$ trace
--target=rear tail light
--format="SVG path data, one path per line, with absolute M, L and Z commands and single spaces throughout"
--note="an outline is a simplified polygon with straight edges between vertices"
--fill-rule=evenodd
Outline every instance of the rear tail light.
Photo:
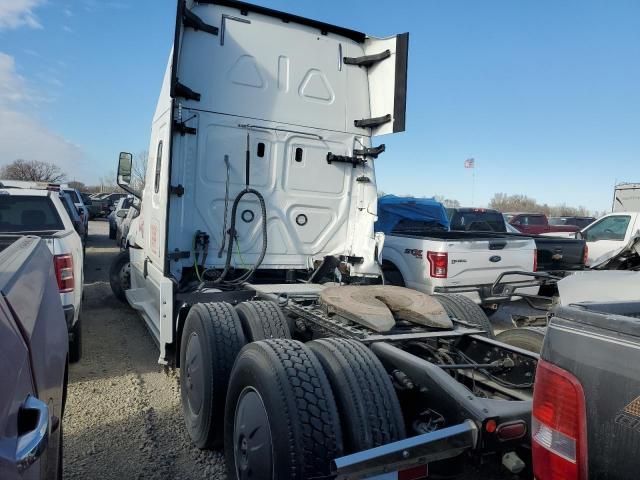
M 587 265 L 589 252 L 588 246 L 586 242 L 585 243 L 584 249 L 583 264 L 586 265 Z
M 435 278 L 447 278 L 448 270 L 448 253 L 444 252 L 439 252 L 427 251 L 427 258 L 430 265 L 430 277 Z
M 73 258 L 70 254 L 54 255 L 54 263 L 56 276 L 60 293 L 72 292 L 74 288 Z
M 533 252 L 533 272 L 536 272 L 538 268 L 538 260 L 537 249 L 534 249 Z
M 536 480 L 587 480 L 586 419 L 584 392 L 578 380 L 568 372 L 541 359 L 537 367 L 533 398 L 532 439 L 533 469 Z

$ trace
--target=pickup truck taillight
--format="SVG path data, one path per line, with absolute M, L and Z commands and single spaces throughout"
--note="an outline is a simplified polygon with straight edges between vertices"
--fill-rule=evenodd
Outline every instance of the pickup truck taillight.
M 585 241 L 584 250 L 583 263 L 585 266 L 587 265 L 589 252 L 588 246 Z
M 586 417 L 584 391 L 578 380 L 570 373 L 541 359 L 537 367 L 534 389 L 532 416 L 532 447 L 534 476 L 538 480 L 587 480 L 587 460 Z
M 435 278 L 447 278 L 448 270 L 448 253 L 444 252 L 439 252 L 427 251 L 427 258 L 430 265 L 430 277 Z
M 56 276 L 60 293 L 65 293 L 73 291 L 74 287 L 73 258 L 70 254 L 54 255 L 54 263 Z
M 538 262 L 537 249 L 534 249 L 533 252 L 533 272 L 536 272 L 538 268 Z

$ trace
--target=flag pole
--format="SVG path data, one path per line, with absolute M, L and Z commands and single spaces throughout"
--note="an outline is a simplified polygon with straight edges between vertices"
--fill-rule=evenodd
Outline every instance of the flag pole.
M 472 205 L 470 206 L 474 207 L 476 206 L 475 203 L 475 165 L 474 163 L 472 170 Z

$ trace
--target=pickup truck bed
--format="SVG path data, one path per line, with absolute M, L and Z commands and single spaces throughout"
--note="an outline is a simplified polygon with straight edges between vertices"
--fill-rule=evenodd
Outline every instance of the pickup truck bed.
M 501 233 L 396 229 L 386 236 L 383 252 L 383 267 L 388 279 L 393 278 L 394 268 L 399 272 L 401 281 L 397 283 L 429 294 L 436 293 L 463 293 L 478 303 L 493 303 L 500 301 L 490 295 L 491 286 L 502 273 L 513 271 L 532 272 L 534 268 L 535 244 L 530 237 Z M 510 276 L 508 282 L 526 281 L 531 279 L 518 276 Z M 537 293 L 536 288 L 527 293 Z
M 576 305 L 558 308 L 549 325 L 541 356 L 541 365 L 551 364 L 553 368 L 559 368 L 577 383 L 583 392 L 584 410 L 573 412 L 567 405 L 566 399 L 556 391 L 556 400 L 534 397 L 534 417 L 541 412 L 545 401 L 547 408 L 557 409 L 571 418 L 559 423 L 583 421 L 582 434 L 576 439 L 578 467 L 585 469 L 589 479 L 627 479 L 636 478 L 639 464 L 637 453 L 640 449 L 640 376 L 637 371 L 640 360 L 640 302 L 608 302 Z M 536 448 L 534 444 L 534 460 L 538 480 L 553 478 L 543 473 L 546 460 L 535 456 Z M 545 397 L 545 392 L 542 388 L 538 396 Z M 585 460 L 581 465 L 580 456 Z

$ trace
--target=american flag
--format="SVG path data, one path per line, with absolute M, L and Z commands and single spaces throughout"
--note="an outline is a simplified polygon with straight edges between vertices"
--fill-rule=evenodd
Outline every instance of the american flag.
M 470 158 L 464 161 L 464 168 L 474 168 L 475 166 L 475 162 L 474 158 Z

